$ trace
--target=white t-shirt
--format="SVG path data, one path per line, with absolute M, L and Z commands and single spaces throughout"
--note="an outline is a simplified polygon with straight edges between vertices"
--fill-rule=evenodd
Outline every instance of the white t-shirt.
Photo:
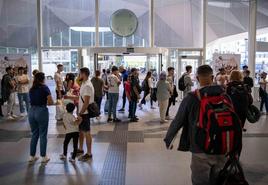
M 28 93 L 29 91 L 29 79 L 28 75 L 25 74 L 17 76 L 18 86 L 18 93 Z M 26 84 L 20 84 L 19 81 L 26 81 L 24 80 L 28 80 L 28 83 Z
M 65 113 L 63 117 L 63 122 L 66 129 L 65 131 L 67 135 L 67 133 L 79 132 L 79 128 L 78 125 L 75 124 L 76 119 L 75 116 L 70 113 Z
M 108 90 L 109 93 L 119 93 L 119 86 L 118 82 L 120 82 L 119 78 L 115 75 L 114 74 L 110 74 L 112 75 L 109 75 L 107 80 L 108 82 L 109 89 Z
M 60 73 L 56 72 L 54 76 L 54 78 L 56 85 L 56 90 L 60 91 L 63 90 L 63 82 L 62 77 Z
M 80 93 L 79 100 L 79 112 L 81 111 L 83 104 L 82 97 L 84 101 L 85 98 L 83 97 L 88 96 L 90 97 L 89 104 L 93 103 L 94 101 L 94 88 L 92 84 L 90 79 L 86 80 L 88 81 L 82 82 L 82 84 L 81 85 L 79 95 Z M 83 114 L 87 114 L 88 113 L 87 109 Z

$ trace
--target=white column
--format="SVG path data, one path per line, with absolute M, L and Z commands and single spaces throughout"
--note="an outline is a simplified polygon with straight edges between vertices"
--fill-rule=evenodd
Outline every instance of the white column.
M 43 38 L 42 30 L 43 32 L 42 27 L 42 5 L 41 0 L 37 0 L 37 45 L 38 61 L 39 71 L 43 71 L 42 54 L 42 49 L 43 41 L 42 36 Z
M 150 2 L 149 9 L 150 7 L 149 14 L 149 45 L 150 47 L 154 47 L 154 0 L 150 0 Z
M 249 24 L 248 41 L 248 65 L 249 69 L 251 72 L 251 76 L 254 80 L 255 76 L 255 63 L 256 57 L 255 59 L 256 51 L 256 20 L 257 6 L 257 2 L 256 0 L 253 0 L 249 1 Z
M 95 0 L 95 23 L 96 21 L 95 28 L 95 46 L 98 47 L 99 47 L 99 0 Z
M 202 64 L 205 64 L 206 58 L 206 28 L 207 12 L 207 6 L 208 2 L 207 0 L 203 0 L 203 53 Z

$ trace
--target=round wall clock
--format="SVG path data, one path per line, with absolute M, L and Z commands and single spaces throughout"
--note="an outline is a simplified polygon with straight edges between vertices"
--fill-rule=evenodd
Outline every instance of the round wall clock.
M 130 36 L 134 34 L 138 26 L 138 20 L 136 15 L 131 11 L 127 9 L 120 9 L 113 13 L 110 19 L 110 27 L 113 33 L 114 33 L 117 35 L 124 37 Z

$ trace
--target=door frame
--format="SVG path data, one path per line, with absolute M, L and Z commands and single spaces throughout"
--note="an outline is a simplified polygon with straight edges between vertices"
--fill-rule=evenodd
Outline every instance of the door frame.
M 158 55 L 158 65 L 159 65 L 158 69 L 158 73 L 160 73 L 160 71 L 162 71 L 162 55 L 168 52 L 168 50 L 167 48 L 155 47 L 93 47 L 87 49 L 87 55 L 92 56 L 94 56 L 94 70 L 97 70 L 98 68 L 98 54 L 117 55 Z

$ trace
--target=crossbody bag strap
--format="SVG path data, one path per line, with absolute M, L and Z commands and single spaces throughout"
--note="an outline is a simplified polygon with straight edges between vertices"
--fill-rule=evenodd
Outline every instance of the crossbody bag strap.
M 84 101 L 82 97 L 83 96 L 80 96 L 83 103 L 84 103 Z

